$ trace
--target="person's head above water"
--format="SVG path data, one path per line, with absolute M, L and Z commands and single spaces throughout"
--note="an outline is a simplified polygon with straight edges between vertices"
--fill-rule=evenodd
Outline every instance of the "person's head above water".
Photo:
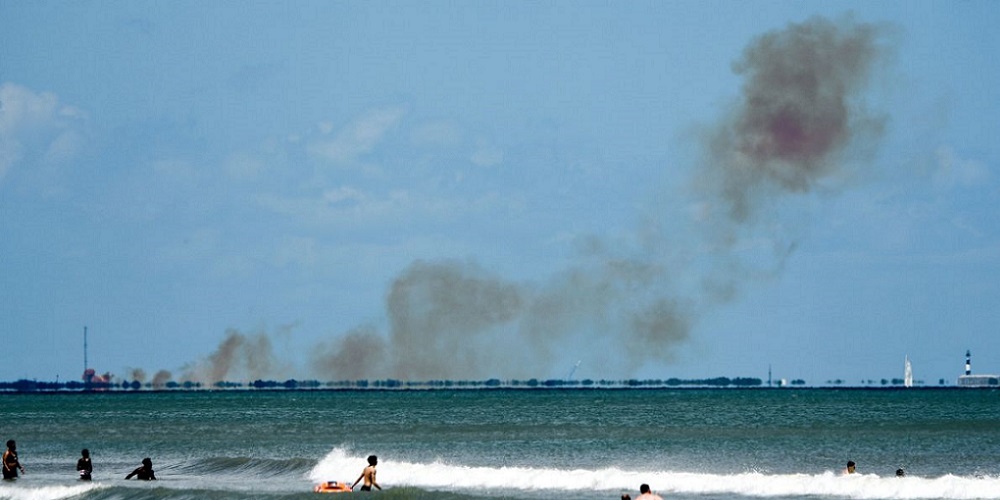
M 152 467 L 152 463 L 150 458 L 147 457 L 142 460 L 142 465 L 148 468 L 150 468 Z
M 368 463 L 373 466 L 377 465 L 377 456 L 375 455 L 370 455 L 367 459 Z
M 82 457 L 87 458 L 89 457 L 89 450 L 87 449 L 82 449 L 81 453 Z
M 16 449 L 16 444 L 15 440 L 11 439 L 12 440 L 8 440 L 6 443 L 7 448 L 14 450 Z
M 854 461 L 848 461 L 847 464 L 847 471 L 848 473 L 852 473 L 855 471 L 856 465 Z
M 897 469 L 895 474 L 897 477 L 901 477 L 905 476 L 905 472 L 902 468 L 898 468 L 900 469 Z
M 651 492 L 649 485 L 644 483 L 640 487 L 640 493 L 644 494 L 649 493 Z

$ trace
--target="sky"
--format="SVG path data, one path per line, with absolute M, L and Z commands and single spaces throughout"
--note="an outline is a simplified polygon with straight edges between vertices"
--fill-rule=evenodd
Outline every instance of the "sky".
M 79 380 L 86 363 L 118 380 L 395 379 L 579 379 L 751 377 L 859 384 L 901 377 L 906 356 L 918 382 L 954 384 L 971 349 L 975 373 L 1000 373 L 1000 145 L 1000 67 L 996 63 L 1000 9 L 995 2 L 579 1 L 374 2 L 0 1 L 0 379 Z

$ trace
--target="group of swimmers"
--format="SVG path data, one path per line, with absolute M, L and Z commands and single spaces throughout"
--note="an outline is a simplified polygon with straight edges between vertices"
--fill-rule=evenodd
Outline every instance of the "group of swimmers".
M 648 484 L 642 484 L 640 487 L 640 495 L 634 500 L 664 500 L 660 496 L 652 492 Z M 856 471 L 856 463 L 853 461 L 848 461 L 844 473 L 845 475 L 854 474 Z M 896 477 L 905 477 L 905 472 L 902 468 L 898 468 L 895 472 Z M 621 494 L 621 500 L 632 500 L 629 494 Z
M 19 461 L 16 450 L 16 444 L 15 440 L 8 440 L 6 444 L 7 449 L 2 456 L 2 471 L 3 479 L 11 481 L 15 479 L 19 476 L 19 472 L 22 474 L 26 471 Z M 78 459 L 76 468 L 81 480 L 89 481 L 92 480 L 93 467 L 88 448 L 81 451 L 81 458 Z M 133 477 L 142 480 L 156 480 L 155 473 L 152 467 L 152 463 L 151 459 L 147 457 L 142 460 L 142 465 L 124 477 L 129 480 Z
M 2 474 L 4 480 L 13 480 L 25 472 L 24 467 L 20 464 L 17 454 L 15 440 L 7 440 L 7 449 L 0 459 L 2 463 Z M 376 479 L 377 456 L 371 455 L 367 458 L 368 464 L 358 478 L 350 487 L 351 491 L 359 483 L 363 483 L 359 491 L 372 491 L 372 487 L 382 490 Z M 157 480 L 151 459 L 148 457 L 143 459 L 140 466 L 125 476 L 126 481 L 134 477 L 140 480 Z M 81 480 L 92 481 L 93 466 L 88 449 L 83 449 L 77 463 L 77 470 Z

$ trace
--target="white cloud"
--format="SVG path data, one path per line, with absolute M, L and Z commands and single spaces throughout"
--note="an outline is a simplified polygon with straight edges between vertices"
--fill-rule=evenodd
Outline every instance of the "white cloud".
M 387 132 L 397 125 L 404 115 L 404 110 L 400 108 L 387 108 L 372 111 L 344 128 L 330 138 L 324 138 L 314 142 L 308 147 L 311 153 L 337 164 L 350 164 L 354 162 L 361 156 L 372 151 L 383 139 Z M 333 131 L 333 127 L 327 123 L 322 123 L 319 128 L 328 136 Z
M 318 196 L 310 197 L 283 197 L 269 194 L 258 197 L 258 204 L 266 210 L 309 224 L 330 224 L 354 226 L 416 222 L 428 222 L 435 223 L 459 219 L 464 217 L 502 212 L 507 213 L 519 213 L 524 211 L 523 199 L 515 198 L 506 198 L 491 192 L 474 198 L 458 198 L 448 199 L 431 196 L 425 196 L 405 190 L 395 190 L 380 194 L 364 192 L 352 187 L 343 187 L 328 189 Z
M 973 188 L 987 183 L 990 179 L 990 170 L 983 162 L 961 158 L 949 147 L 941 147 L 936 151 L 937 161 L 937 167 L 933 175 L 933 182 L 937 187 L 946 189 L 958 187 L 963 188 Z
M 0 181 L 11 168 L 26 157 L 35 154 L 44 162 L 56 162 L 63 161 L 73 156 L 83 142 L 80 133 L 76 129 L 78 122 L 84 118 L 83 113 L 77 108 L 60 103 L 57 95 L 47 92 L 36 92 L 28 88 L 10 83 L 0 84 Z
M 276 251 L 276 264 L 280 267 L 286 267 L 293 264 L 305 267 L 311 267 L 317 262 L 319 254 L 318 246 L 315 240 L 311 238 L 301 237 L 291 237 L 280 243 Z
M 234 153 L 227 158 L 224 167 L 230 178 L 247 181 L 257 180 L 265 173 L 267 166 L 263 159 L 247 153 Z
M 495 146 L 487 144 L 483 141 L 479 141 L 476 149 L 473 153 L 470 159 L 475 165 L 482 167 L 490 167 L 502 163 L 503 159 L 503 151 Z
M 415 129 L 411 135 L 411 139 L 414 144 L 424 146 L 454 146 L 460 143 L 462 139 L 462 134 L 458 127 L 453 123 L 446 121 L 436 121 L 422 124 Z

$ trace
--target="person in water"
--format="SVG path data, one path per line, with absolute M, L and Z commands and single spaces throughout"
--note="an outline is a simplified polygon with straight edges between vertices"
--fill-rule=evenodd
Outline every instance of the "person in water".
M 363 469 L 361 474 L 354 484 L 350 485 L 352 491 L 356 485 L 363 480 L 364 481 L 360 491 L 372 491 L 372 486 L 380 490 L 382 489 L 376 480 L 376 474 L 377 456 L 371 454 L 367 460 L 369 465 Z
M 844 472 L 845 475 L 854 474 L 856 469 L 856 465 L 854 461 L 848 461 L 847 464 L 846 468 Z
M 126 480 L 131 479 L 134 475 L 140 480 L 156 480 L 155 474 L 152 465 L 151 459 L 147 457 L 142 460 L 142 465 L 134 470 L 125 477 Z
M 16 444 L 15 440 L 8 440 L 6 443 L 7 449 L 2 456 L 2 471 L 3 479 L 8 480 L 15 480 L 18 476 L 18 469 L 22 473 L 24 473 L 24 468 L 20 463 L 16 451 Z
M 898 468 L 895 473 L 896 476 L 899 477 L 903 477 L 905 476 L 905 472 L 904 469 L 900 468 Z
M 642 484 L 640 487 L 640 495 L 635 500 L 663 500 L 662 497 L 652 492 L 648 484 Z
M 88 448 L 81 451 L 81 457 L 77 463 L 77 469 L 81 480 L 86 480 L 88 481 L 92 479 L 92 473 L 93 469 Z

